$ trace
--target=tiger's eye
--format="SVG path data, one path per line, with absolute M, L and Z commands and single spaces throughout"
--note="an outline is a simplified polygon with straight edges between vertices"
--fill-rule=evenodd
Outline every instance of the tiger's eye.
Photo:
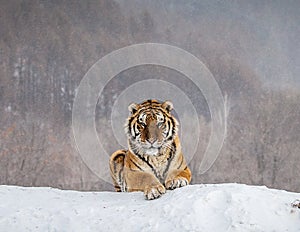
M 139 123 L 143 123 L 143 118 L 139 117 L 138 120 Z
M 164 120 L 164 118 L 162 117 L 157 117 L 157 121 L 159 122 L 163 122 Z

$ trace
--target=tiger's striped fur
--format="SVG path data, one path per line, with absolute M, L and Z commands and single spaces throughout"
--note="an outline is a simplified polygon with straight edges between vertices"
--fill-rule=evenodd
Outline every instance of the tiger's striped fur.
M 191 179 L 191 172 L 187 165 L 184 157 L 182 153 L 178 133 L 178 122 L 171 113 L 173 107 L 172 103 L 168 101 L 161 103 L 156 100 L 148 100 L 140 104 L 131 104 L 129 107 L 130 115 L 125 124 L 125 129 L 128 139 L 128 150 L 119 150 L 112 154 L 110 158 L 110 169 L 112 178 L 115 186 L 115 190 L 124 192 L 139 191 L 143 191 L 145 195 L 146 199 L 154 199 L 159 197 L 165 193 L 166 189 L 173 189 L 184 186 L 190 183 Z

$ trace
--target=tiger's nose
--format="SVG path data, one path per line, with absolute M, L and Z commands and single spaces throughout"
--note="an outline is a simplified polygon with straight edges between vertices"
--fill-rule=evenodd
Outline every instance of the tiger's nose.
M 157 139 L 155 138 L 148 138 L 147 141 L 151 144 L 155 143 Z

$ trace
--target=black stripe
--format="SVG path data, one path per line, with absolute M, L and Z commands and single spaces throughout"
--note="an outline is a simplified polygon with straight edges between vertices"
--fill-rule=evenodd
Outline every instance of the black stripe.
M 168 130 L 167 135 L 168 135 L 171 128 L 170 120 L 168 120 Z
M 163 179 L 164 178 L 166 174 L 169 169 L 171 163 L 173 159 L 173 155 L 171 151 L 167 160 L 167 162 L 168 162 L 165 170 L 164 171 L 162 177 L 163 175 Z
M 128 121 L 128 125 L 127 123 L 128 128 L 128 132 L 130 136 L 134 136 L 131 134 L 131 129 L 132 125 L 131 125 L 133 120 L 136 118 L 132 116 Z
M 167 114 L 167 111 L 162 108 L 161 105 L 144 105 L 138 110 L 140 111 L 144 111 L 144 112 L 148 111 L 153 110 L 161 111 L 163 114 Z
M 113 173 L 115 176 L 116 172 L 116 164 L 117 166 L 116 162 L 113 162 Z
M 176 168 L 179 169 L 180 168 L 183 162 L 183 156 L 181 154 L 181 162 L 179 166 Z
M 117 182 L 117 184 L 122 185 L 123 178 L 122 177 L 123 172 L 124 168 L 124 159 L 126 155 L 126 150 L 121 150 L 121 152 L 117 154 L 114 158 L 113 163 L 114 175 L 118 175 L 118 180 L 116 180 Z M 120 165 L 122 164 L 116 162 L 116 160 L 120 158 L 121 156 L 123 160 L 122 161 L 123 165 Z M 121 166 L 120 170 L 117 170 L 117 166 Z M 118 172 L 118 173 L 115 172 L 119 171 Z M 119 186 L 120 188 L 122 187 L 120 186 Z
M 173 118 L 171 116 L 170 119 L 172 121 L 173 129 L 172 127 L 173 136 L 175 134 L 176 130 L 176 124 Z
M 124 165 L 122 165 L 122 167 L 120 171 L 119 172 L 119 176 L 118 174 L 119 180 L 119 184 L 123 185 L 122 184 L 123 178 L 121 176 L 122 172 L 123 174 Z M 121 182 L 121 183 L 120 184 L 120 182 Z M 121 186 L 120 185 L 120 187 L 121 187 Z
M 136 118 L 132 116 L 128 121 L 128 125 L 130 128 L 131 122 Z
M 140 155 L 137 156 L 148 165 L 152 170 L 156 177 L 158 177 L 158 175 L 156 171 L 153 166 L 152 166 L 146 158 Z
M 143 171 L 143 169 L 136 163 L 131 159 L 130 160 L 139 170 Z
M 125 192 L 128 192 L 127 184 L 124 179 L 124 183 L 125 189 L 124 188 Z
M 175 141 L 174 142 L 173 140 L 172 145 L 175 149 L 174 150 L 174 154 L 175 152 L 177 149 L 177 147 Z
M 114 172 L 116 172 L 116 165 L 117 167 L 116 159 L 118 159 L 121 155 L 123 158 L 123 162 L 124 160 L 124 158 L 126 154 L 126 150 L 121 150 L 120 154 L 119 152 L 118 155 L 115 156 L 113 160 Z
M 135 139 L 137 135 L 136 129 L 138 129 L 136 127 L 138 126 L 136 124 L 134 125 L 133 126 L 134 135 L 132 137 Z

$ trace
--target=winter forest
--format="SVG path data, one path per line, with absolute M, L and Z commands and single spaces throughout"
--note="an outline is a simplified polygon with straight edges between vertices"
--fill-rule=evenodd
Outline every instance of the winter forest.
M 183 90 L 195 106 L 199 118 L 201 139 L 196 154 L 189 164 L 193 174 L 192 183 L 241 183 L 253 185 L 259 185 L 300 192 L 300 46 L 299 41 L 300 3 L 296 1 L 159 1 L 123 1 L 119 0 L 81 1 L 53 1 L 37 0 L 27 1 L 2 1 L 0 9 L 0 185 L 45 186 L 78 190 L 113 190 L 112 185 L 100 179 L 86 166 L 77 150 L 72 131 L 72 109 L 77 87 L 88 70 L 101 58 L 112 51 L 132 44 L 153 42 L 177 46 L 198 57 L 208 68 L 213 75 L 227 101 L 227 135 L 219 156 L 211 168 L 204 175 L 197 172 L 211 133 L 211 114 L 205 98 L 197 86 L 182 74 L 171 69 L 155 65 L 145 65 L 132 68 L 118 74 L 108 83 L 98 100 L 95 117 L 99 138 L 105 146 L 105 150 L 109 153 L 121 148 L 114 137 L 111 127 L 111 114 L 115 99 L 128 87 L 138 81 L 154 78 L 170 82 Z M 190 120 L 192 129 L 194 121 Z M 184 134 L 190 131 L 180 131 Z

